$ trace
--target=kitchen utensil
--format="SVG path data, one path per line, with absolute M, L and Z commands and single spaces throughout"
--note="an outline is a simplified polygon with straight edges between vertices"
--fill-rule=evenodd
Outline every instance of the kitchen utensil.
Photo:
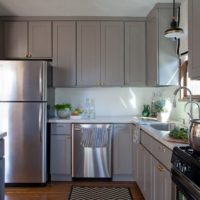
M 195 150 L 199 152 L 200 152 L 200 119 L 193 119 L 190 121 L 189 134 L 189 142 L 191 147 Z

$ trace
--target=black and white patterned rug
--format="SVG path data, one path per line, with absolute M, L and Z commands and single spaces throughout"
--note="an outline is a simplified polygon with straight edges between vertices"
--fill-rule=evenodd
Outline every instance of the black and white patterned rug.
M 71 192 L 69 198 L 69 200 L 133 200 L 131 193 L 129 188 L 123 187 L 102 187 L 84 186 L 72 186 Z

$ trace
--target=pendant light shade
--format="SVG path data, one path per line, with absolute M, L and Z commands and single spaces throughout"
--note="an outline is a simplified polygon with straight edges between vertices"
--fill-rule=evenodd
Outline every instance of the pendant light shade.
M 168 38 L 181 38 L 184 32 L 182 28 L 179 28 L 176 21 L 175 12 L 175 0 L 173 0 L 173 16 L 170 26 L 171 27 L 164 32 L 164 36 Z

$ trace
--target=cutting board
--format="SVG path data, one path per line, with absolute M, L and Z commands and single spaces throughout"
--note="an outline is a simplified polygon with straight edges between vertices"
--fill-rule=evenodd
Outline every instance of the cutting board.
M 185 141 L 180 139 L 176 139 L 171 137 L 167 135 L 163 138 L 167 141 L 169 142 L 176 143 L 187 144 L 189 143 Z

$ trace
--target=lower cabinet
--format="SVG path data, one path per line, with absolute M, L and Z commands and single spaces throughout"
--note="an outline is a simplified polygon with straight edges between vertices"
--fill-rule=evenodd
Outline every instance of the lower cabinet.
M 147 200 L 151 199 L 152 184 L 151 183 L 151 172 L 152 170 L 151 165 L 151 161 L 152 157 L 150 153 L 141 145 L 138 145 L 137 152 L 136 151 L 137 157 L 136 155 L 137 159 L 136 164 L 138 161 L 137 171 L 137 175 L 138 173 L 137 180 L 136 178 L 139 187 L 145 198 Z
M 133 148 L 132 129 L 132 125 L 130 124 L 114 124 L 113 139 L 113 180 L 116 181 L 133 181 L 134 177 L 133 176 Z
M 173 195 L 173 184 L 171 180 L 170 169 L 170 164 L 169 153 L 173 153 L 163 145 L 143 131 L 141 131 L 141 144 L 133 144 L 134 148 L 133 147 L 134 157 L 134 169 L 136 173 L 135 177 L 138 185 L 145 199 L 146 200 L 171 200 L 176 198 Z
M 152 156 L 152 200 L 171 200 L 172 198 L 172 183 L 170 173 L 163 165 L 154 158 Z
M 67 127 L 72 125 L 70 124 L 61 124 L 57 123 L 59 124 L 51 124 L 51 136 L 50 155 L 50 166 L 51 180 L 54 181 L 67 181 L 71 180 L 71 127 L 69 131 Z

